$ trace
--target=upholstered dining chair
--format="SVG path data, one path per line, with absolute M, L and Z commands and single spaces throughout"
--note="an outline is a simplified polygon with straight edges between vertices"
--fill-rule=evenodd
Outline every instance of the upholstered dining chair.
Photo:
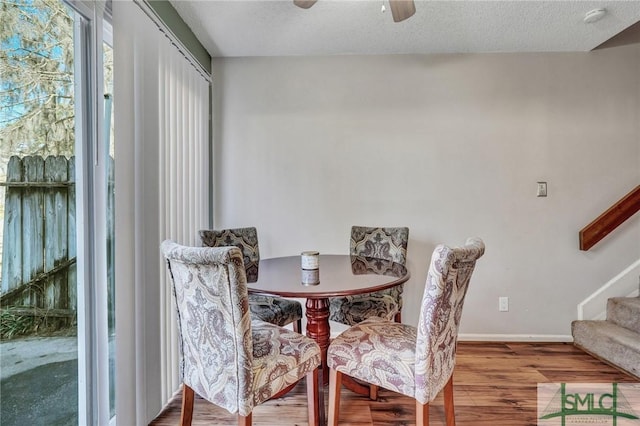
M 395 322 L 401 322 L 403 284 L 392 288 L 374 292 L 351 296 L 332 298 L 330 302 L 330 320 L 349 325 L 354 325 L 370 317 L 379 317 L 389 319 L 395 318 Z M 404 265 L 406 264 L 407 250 L 409 231 L 408 227 L 374 227 L 352 226 L 350 240 L 350 254 L 354 256 L 362 256 L 372 258 L 388 260 Z
M 458 330 L 464 301 L 471 275 L 475 267 L 476 260 L 483 255 L 485 246 L 480 238 L 470 238 L 463 247 L 451 248 L 442 244 L 436 247 L 431 258 L 417 327 L 373 317 L 341 333 L 328 347 L 327 362 L 330 369 L 329 400 L 329 425 L 336 425 L 339 417 L 340 386 L 343 374 L 416 399 L 416 425 L 428 425 L 429 403 L 444 389 L 445 416 L 447 426 L 455 425 L 453 394 L 453 372 L 455 364 Z
M 279 326 L 250 318 L 247 285 L 242 253 L 238 247 L 185 247 L 168 240 L 162 243 L 161 250 L 167 261 L 173 284 L 173 290 L 176 303 L 180 349 L 180 373 L 183 383 L 181 425 L 191 425 L 195 392 L 206 400 L 238 416 L 238 425 L 251 425 L 252 409 L 306 376 L 309 425 L 317 425 L 319 419 L 318 392 L 318 367 L 321 361 L 321 353 L 318 344 L 310 338 Z
M 247 227 L 219 230 L 199 230 L 202 244 L 210 247 L 237 246 L 243 254 L 246 273 L 249 282 L 254 282 L 258 275 L 260 258 L 257 231 L 255 227 Z M 249 294 L 249 305 L 252 318 L 257 319 L 281 326 L 293 323 L 293 329 L 297 332 L 302 332 L 302 306 L 299 302 L 278 297 L 253 294 Z

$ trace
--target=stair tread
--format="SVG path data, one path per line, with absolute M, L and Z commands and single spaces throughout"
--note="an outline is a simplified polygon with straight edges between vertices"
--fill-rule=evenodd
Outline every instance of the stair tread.
M 640 297 L 617 297 L 615 298 L 610 298 L 607 303 L 607 312 L 606 319 L 640 334 Z
M 583 321 L 575 321 L 575 323 L 581 323 L 592 330 L 596 329 L 605 334 L 607 338 L 637 349 L 640 355 L 640 334 L 634 331 L 607 320 L 585 320 Z
M 582 320 L 572 322 L 572 334 L 574 338 L 574 344 L 595 355 L 619 367 L 637 377 L 640 377 L 640 334 L 636 332 L 606 320 Z
M 638 297 L 614 297 L 609 299 L 617 303 L 624 304 L 630 306 L 636 307 L 640 309 L 640 296 Z

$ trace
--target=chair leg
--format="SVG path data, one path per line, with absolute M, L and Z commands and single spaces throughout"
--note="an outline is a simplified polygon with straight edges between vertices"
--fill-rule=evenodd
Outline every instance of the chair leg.
M 448 381 L 444 388 L 444 406 L 446 422 L 446 426 L 455 426 L 455 411 L 454 406 L 453 383 L 453 374 Z
M 375 401 L 377 400 L 378 394 L 378 386 L 376 385 L 370 384 L 369 387 L 369 396 L 370 400 Z
M 328 421 L 328 426 L 338 426 L 339 412 L 340 396 L 342 377 L 342 373 L 334 369 L 330 369 L 329 386 L 329 398 Z
M 416 400 L 416 426 L 429 426 L 429 403 L 422 404 Z
M 252 413 L 250 413 L 246 416 L 242 416 L 238 414 L 238 426 L 251 426 L 252 424 Z
M 293 331 L 299 333 L 303 332 L 302 331 L 302 323 L 301 319 L 299 319 L 293 323 Z
M 319 394 L 318 385 L 319 369 L 316 367 L 313 371 L 306 374 L 307 399 L 308 409 L 308 420 L 309 426 L 317 426 L 320 424 L 319 415 L 320 415 L 319 411 L 320 409 L 324 410 L 324 407 L 319 407 Z
M 182 399 L 182 403 L 180 425 L 183 426 L 191 426 L 193 413 L 194 399 L 194 390 L 185 384 L 183 382 Z

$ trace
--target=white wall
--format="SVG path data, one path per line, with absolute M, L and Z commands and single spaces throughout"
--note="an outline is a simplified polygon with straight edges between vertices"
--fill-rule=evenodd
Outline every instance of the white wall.
M 257 225 L 262 257 L 288 256 L 311 248 L 326 253 L 347 253 L 350 225 L 410 226 L 408 265 L 413 275 L 405 290 L 404 322 L 416 323 L 430 254 L 437 243 L 462 244 L 467 236 L 482 236 L 488 249 L 478 263 L 465 306 L 461 332 L 467 334 L 501 334 L 492 338 L 567 338 L 579 302 L 640 257 L 640 215 L 635 216 L 588 252 L 578 250 L 578 231 L 640 182 L 640 44 L 586 53 L 441 55 L 423 56 L 244 58 L 214 59 L 214 221 L 216 227 Z M 536 181 L 548 181 L 549 197 L 536 198 Z M 498 296 L 510 297 L 510 312 L 497 311 Z

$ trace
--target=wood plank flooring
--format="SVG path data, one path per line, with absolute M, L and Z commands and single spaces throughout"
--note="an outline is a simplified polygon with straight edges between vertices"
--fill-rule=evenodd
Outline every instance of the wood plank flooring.
M 459 342 L 457 364 L 454 376 L 454 395 L 457 426 L 523 426 L 536 425 L 537 384 L 544 382 L 562 382 L 601 383 L 622 382 L 637 383 L 638 380 L 597 359 L 568 343 L 491 343 Z M 380 388 L 378 401 L 373 401 L 344 389 L 341 393 L 340 425 L 350 426 L 395 425 L 415 425 L 415 406 L 412 399 Z M 305 387 L 303 382 L 283 398 L 268 402 L 255 408 L 253 412 L 253 424 L 260 426 L 280 426 L 307 425 L 307 419 Z M 235 416 L 197 397 L 194 409 L 193 425 L 236 425 Z M 177 394 L 167 407 L 151 424 L 155 426 L 175 425 L 179 423 L 181 395 Z M 430 404 L 430 425 L 445 425 L 442 395 Z

